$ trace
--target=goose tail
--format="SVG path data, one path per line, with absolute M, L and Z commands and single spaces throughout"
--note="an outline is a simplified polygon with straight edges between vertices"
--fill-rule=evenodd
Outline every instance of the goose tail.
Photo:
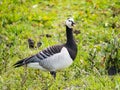
M 22 60 L 17 61 L 13 66 L 16 67 L 14 68 L 20 67 L 27 64 L 25 63 L 26 59 L 24 59 Z
M 15 68 L 20 67 L 24 65 L 28 65 L 27 64 L 34 61 L 34 56 L 31 56 L 31 57 L 23 59 L 18 61 L 13 65 Z

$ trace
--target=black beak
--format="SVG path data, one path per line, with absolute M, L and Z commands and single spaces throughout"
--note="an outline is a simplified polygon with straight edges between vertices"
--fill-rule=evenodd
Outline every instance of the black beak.
M 76 23 L 72 22 L 72 26 L 75 26 L 75 24 Z

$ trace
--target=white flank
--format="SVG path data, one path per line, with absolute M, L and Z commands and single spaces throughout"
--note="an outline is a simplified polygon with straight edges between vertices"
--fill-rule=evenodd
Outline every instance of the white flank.
M 41 66 L 40 66 L 38 62 L 34 63 L 30 63 L 26 65 L 29 67 L 40 69 L 46 71 L 46 69 Z
M 54 71 L 58 70 L 63 69 L 70 66 L 71 65 L 73 61 L 70 56 L 66 48 L 64 47 L 63 47 L 60 53 L 54 54 L 54 55 L 47 58 L 43 60 L 40 60 L 39 64 L 38 62 L 36 63 L 31 63 L 27 65 L 30 67 L 37 68 L 43 70 Z

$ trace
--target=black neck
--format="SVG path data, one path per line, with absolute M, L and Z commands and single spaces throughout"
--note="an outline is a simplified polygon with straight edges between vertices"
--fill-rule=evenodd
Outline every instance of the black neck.
M 67 38 L 66 47 L 72 59 L 74 60 L 77 54 L 77 46 L 74 40 L 73 35 L 73 31 L 72 33 L 73 29 L 66 26 L 66 34 Z
M 74 28 L 68 28 L 70 27 L 66 26 L 66 32 L 67 40 L 66 44 L 71 45 L 75 44 L 75 42 L 73 36 L 73 31 L 72 33 L 73 29 Z

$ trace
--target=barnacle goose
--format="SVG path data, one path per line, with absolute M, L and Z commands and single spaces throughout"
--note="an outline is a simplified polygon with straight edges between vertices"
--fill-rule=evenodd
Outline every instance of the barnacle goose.
M 35 55 L 32 56 L 19 61 L 14 64 L 14 67 L 18 67 L 26 65 L 26 66 L 39 69 L 47 71 L 49 71 L 51 75 L 55 78 L 56 76 L 56 71 L 63 69 L 71 65 L 75 58 L 77 54 L 77 46 L 74 40 L 72 30 L 73 32 L 73 27 L 75 23 L 74 22 L 73 18 L 68 18 L 65 23 L 66 25 L 66 34 L 67 40 L 65 44 L 59 45 L 55 45 L 47 48 L 41 51 Z

